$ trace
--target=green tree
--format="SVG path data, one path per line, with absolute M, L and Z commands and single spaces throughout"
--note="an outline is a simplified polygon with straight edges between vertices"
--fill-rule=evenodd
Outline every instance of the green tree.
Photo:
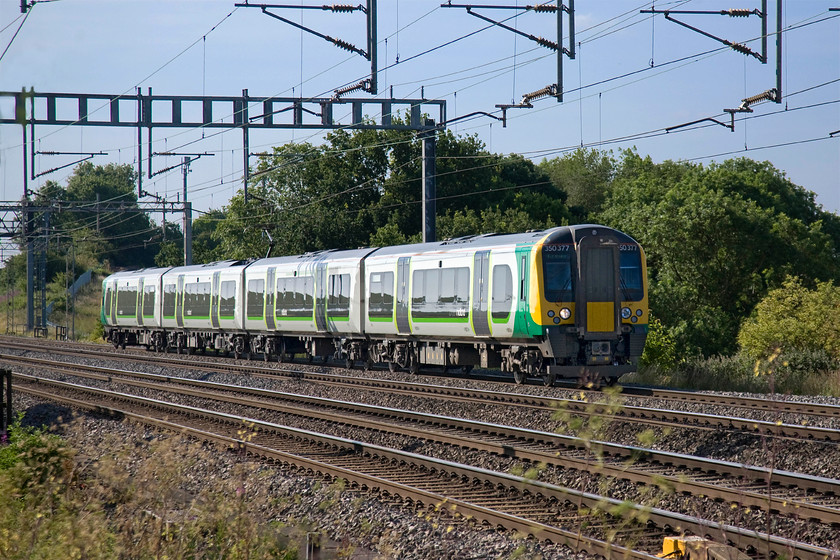
M 630 233 L 642 243 L 648 254 L 651 307 L 674 338 L 681 353 L 730 354 L 736 350 L 736 338 L 742 322 L 769 290 L 781 286 L 788 274 L 801 276 L 809 281 L 837 279 L 839 269 L 834 238 L 823 230 L 823 224 L 832 219 L 813 203 L 813 198 L 767 164 L 750 165 L 744 160 L 709 167 L 679 162 L 654 163 L 631 152 L 624 152 L 611 192 L 599 220 Z
M 182 266 L 184 263 L 184 253 L 182 244 L 177 244 L 171 241 L 166 241 L 161 243 L 159 252 L 155 257 L 155 265 L 159 267 L 167 267 Z
M 36 193 L 34 204 L 45 208 L 51 206 L 56 209 L 49 212 L 49 225 L 52 235 L 77 240 L 99 239 L 100 243 L 89 246 L 101 249 L 98 259 L 108 259 L 114 266 L 136 268 L 153 265 L 154 255 L 158 252 L 159 233 L 149 216 L 138 206 L 135 185 L 136 173 L 132 166 L 111 164 L 103 166 L 96 166 L 89 162 L 84 162 L 75 167 L 64 188 L 50 180 Z M 33 225 L 38 227 L 46 223 L 43 214 L 36 214 Z M 73 203 L 73 211 L 58 211 L 59 203 Z
M 817 282 L 816 287 L 810 290 L 798 278 L 790 277 L 778 288 L 771 290 L 757 305 L 754 312 L 744 323 L 738 335 L 738 341 L 743 351 L 753 360 L 765 359 L 779 351 L 784 355 L 793 351 L 823 351 L 836 359 L 840 359 L 840 316 L 837 312 L 840 307 L 840 289 L 831 282 Z
M 220 251 L 221 240 L 216 234 L 216 230 L 219 223 L 225 216 L 224 212 L 217 210 L 212 210 L 203 214 L 192 223 L 193 247 L 193 262 L 198 264 L 208 263 L 224 259 Z
M 229 258 L 246 258 L 265 254 L 271 238 L 276 243 L 274 254 L 295 254 L 316 250 L 409 242 L 420 238 L 422 211 L 421 158 L 421 141 L 412 132 L 363 130 L 350 133 L 343 131 L 327 134 L 325 145 L 291 144 L 275 148 L 271 155 L 261 159 L 254 174 L 248 203 L 240 193 L 232 199 L 217 227 L 215 238 L 220 241 L 217 255 Z M 537 166 L 520 156 L 500 156 L 488 153 L 476 136 L 460 137 L 443 130 L 437 137 L 437 238 L 490 232 L 519 231 L 568 222 L 570 214 L 565 204 L 565 193 L 554 186 Z
M 574 215 L 583 221 L 601 211 L 612 184 L 616 171 L 616 163 L 610 152 L 603 152 L 593 149 L 589 150 L 581 148 L 563 156 L 548 160 L 544 159 L 539 165 L 540 169 L 547 174 L 554 186 L 568 195 L 567 203 Z

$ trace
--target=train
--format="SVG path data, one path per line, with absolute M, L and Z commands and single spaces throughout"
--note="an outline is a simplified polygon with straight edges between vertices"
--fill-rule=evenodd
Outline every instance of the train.
M 105 339 L 116 347 L 143 346 L 148 350 L 180 353 L 211 352 L 283 362 L 301 354 L 306 359 L 341 360 L 346 367 L 385 365 L 391 370 L 460 370 L 468 374 L 474 367 L 501 370 L 520 383 L 535 377 L 549 387 L 559 379 L 574 379 L 583 382 L 612 382 L 636 368 L 646 340 L 649 316 L 646 260 L 642 247 L 629 235 L 604 225 L 584 224 L 513 234 L 481 234 L 435 242 L 349 250 L 327 250 L 300 255 L 214 262 L 206 264 L 116 272 L 103 280 L 101 316 Z

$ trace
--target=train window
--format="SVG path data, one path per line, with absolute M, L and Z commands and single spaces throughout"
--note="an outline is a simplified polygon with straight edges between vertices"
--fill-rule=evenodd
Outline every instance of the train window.
M 329 286 L 327 308 L 330 318 L 349 317 L 350 301 L 350 274 L 338 274 L 329 276 L 328 282 Z
M 384 272 L 382 273 L 371 273 L 369 283 L 370 292 L 368 298 L 368 314 L 370 319 L 384 319 L 389 321 L 393 319 L 394 307 L 393 308 L 394 296 L 394 272 Z
M 211 286 L 210 282 L 197 282 L 184 285 L 184 314 L 189 317 L 194 318 L 208 318 L 210 309 L 210 290 Z
M 249 281 L 247 285 L 247 300 L 246 315 L 248 319 L 261 319 L 264 315 L 263 308 L 264 304 L 265 280 L 261 279 L 255 279 Z
M 112 295 L 112 290 L 110 286 L 108 286 L 105 291 L 104 300 L 104 307 L 106 315 L 110 315 Z
M 221 282 L 219 304 L 219 317 L 234 317 L 235 313 L 236 297 L 236 282 L 235 280 Z
M 614 252 L 612 248 L 590 248 L 584 254 L 584 268 L 583 275 L 586 301 L 595 302 L 604 302 L 613 301 L 615 297 L 615 275 Z
M 156 295 L 156 290 L 155 286 L 145 286 L 144 289 L 142 313 L 144 318 L 153 318 L 154 314 Z
M 419 270 L 421 271 L 415 271 L 412 276 L 412 284 L 411 288 L 412 298 L 412 306 L 419 306 L 425 304 L 425 271 Z
M 526 256 L 523 255 L 521 258 L 520 269 L 520 293 L 519 291 L 521 301 L 526 301 L 527 297 L 526 282 L 526 265 L 527 261 Z
M 176 302 L 176 284 L 164 284 L 163 305 L 163 316 L 171 318 L 175 316 Z
M 545 245 L 542 250 L 543 278 L 545 297 L 549 302 L 567 302 L 574 301 L 574 286 L 572 268 L 573 251 L 569 244 L 562 245 Z
M 643 299 L 644 295 L 641 255 L 641 253 L 636 245 L 620 245 L 620 279 L 623 301 L 639 301 Z
M 498 265 L 493 267 L 492 288 L 492 304 L 491 313 L 494 320 L 506 321 L 509 317 L 513 299 L 513 281 L 510 267 L 506 265 Z
M 416 318 L 440 319 L 453 318 L 461 318 L 465 320 L 468 316 L 468 306 L 470 290 L 470 272 L 468 267 L 420 270 L 415 271 L 412 278 L 412 316 Z
M 136 287 L 126 286 L 127 287 L 117 289 L 117 316 L 123 318 L 136 317 L 137 293 Z
M 300 276 L 296 277 L 279 278 L 277 282 L 277 294 L 275 306 L 275 316 L 279 318 L 312 318 L 314 305 L 313 290 L 314 283 L 312 276 Z

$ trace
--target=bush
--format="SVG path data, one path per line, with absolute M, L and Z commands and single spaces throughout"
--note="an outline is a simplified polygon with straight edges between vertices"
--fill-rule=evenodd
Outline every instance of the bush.
M 6 445 L 0 446 L 0 558 L 14 560 L 37 558 L 43 560 L 83 559 L 88 560 L 141 560 L 157 558 L 224 558 L 228 560 L 292 560 L 298 556 L 276 528 L 260 521 L 261 509 L 268 497 L 256 465 L 246 463 L 236 464 L 228 478 L 220 479 L 218 485 L 198 492 L 190 476 L 195 461 L 207 461 L 213 456 L 196 443 L 175 436 L 147 445 L 143 436 L 127 443 L 111 445 L 105 455 L 93 461 L 88 455 L 84 464 L 77 463 L 74 452 L 62 439 L 43 430 L 22 428 L 19 421 L 11 427 Z M 78 441 L 85 441 L 85 428 L 76 424 L 69 434 Z
M 831 283 L 818 283 L 813 290 L 804 287 L 798 278 L 787 278 L 782 288 L 772 290 L 756 307 L 752 316 L 743 323 L 738 336 L 738 341 L 743 351 L 754 360 L 766 359 L 778 349 L 785 355 L 800 352 L 822 353 L 835 359 L 840 359 L 840 316 L 835 312 L 840 306 L 840 290 Z
M 667 371 L 676 367 L 678 361 L 676 345 L 674 339 L 666 328 L 659 319 L 651 316 L 649 323 L 649 328 L 644 350 L 639 363 L 640 367 L 653 366 Z
M 697 357 L 682 361 L 673 369 L 666 370 L 655 365 L 641 368 L 638 374 L 627 375 L 622 381 L 700 390 L 733 391 L 764 393 L 817 394 L 840 396 L 840 361 L 827 354 L 824 350 L 792 350 L 787 352 L 773 354 L 768 359 L 756 360 L 742 352 L 730 357 L 717 356 L 709 358 Z

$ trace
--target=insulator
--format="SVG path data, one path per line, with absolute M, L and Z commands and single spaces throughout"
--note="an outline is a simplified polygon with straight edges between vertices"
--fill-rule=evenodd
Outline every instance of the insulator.
M 358 83 L 334 90 L 333 98 L 338 98 L 346 94 L 357 90 L 364 89 L 366 85 L 366 81 L 362 81 Z
M 777 92 L 775 88 L 766 91 L 762 93 L 746 98 L 742 100 L 742 105 L 747 107 L 753 104 L 763 101 L 775 101 Z
M 325 8 L 337 13 L 343 13 L 352 12 L 361 8 L 359 6 L 345 5 L 340 5 L 334 4 L 329 6 L 325 6 Z
M 740 43 L 730 43 L 729 46 L 734 50 L 741 53 L 746 55 L 750 55 L 754 54 L 752 50 L 747 47 L 747 46 Z
M 359 49 L 353 45 L 347 42 L 340 39 L 332 39 L 332 42 L 338 47 L 347 50 L 351 52 L 359 52 Z
M 555 13 L 557 10 L 557 5 L 543 4 L 542 5 L 526 6 L 526 9 L 531 9 L 537 13 Z
M 746 9 L 728 9 L 725 13 L 732 17 L 747 17 L 754 13 L 752 10 Z
M 551 49 L 557 51 L 559 48 L 558 44 L 554 42 L 541 37 L 535 37 L 534 40 L 537 44 Z
M 552 84 L 534 92 L 523 95 L 522 99 L 521 104 L 529 104 L 530 102 L 544 97 L 557 95 L 557 84 Z

